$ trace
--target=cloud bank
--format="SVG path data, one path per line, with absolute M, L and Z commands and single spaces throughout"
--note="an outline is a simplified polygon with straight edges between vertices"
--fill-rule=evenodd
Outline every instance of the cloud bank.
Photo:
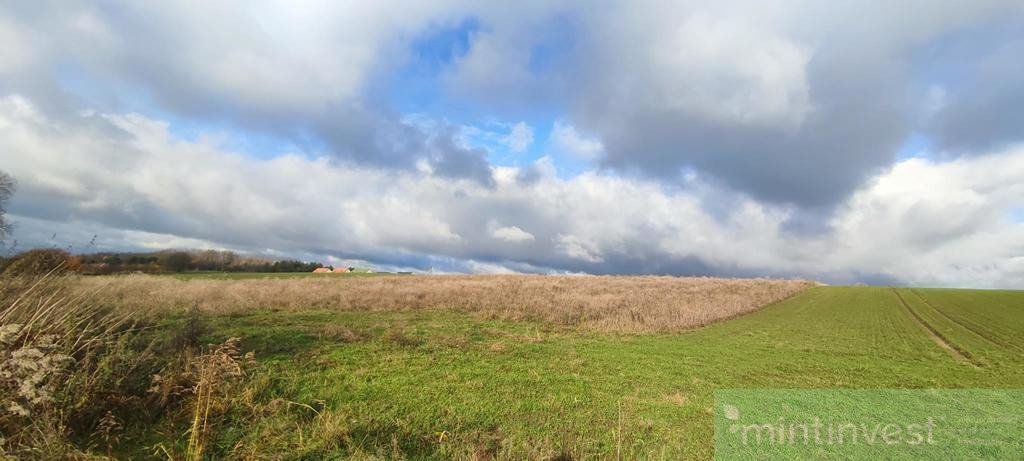
M 564 180 L 548 174 L 528 183 L 520 180 L 517 168 L 492 168 L 493 186 L 426 172 L 395 171 L 296 155 L 257 160 L 220 148 L 215 138 L 186 141 L 174 140 L 164 124 L 136 114 L 87 114 L 68 124 L 44 118 L 24 98 L 8 97 L 0 101 L 0 149 L 7 153 L 5 165 L 23 184 L 13 210 L 14 216 L 65 224 L 88 232 L 66 234 L 80 246 L 90 234 L 115 235 L 126 245 L 149 247 L 152 240 L 203 247 L 238 248 L 375 261 L 402 268 L 470 270 L 475 263 L 528 271 L 611 273 L 628 272 L 739 275 L 813 274 L 837 281 L 896 280 L 928 285 L 959 283 L 1008 287 L 1024 276 L 1024 226 L 1005 211 L 1024 204 L 1024 146 L 953 161 L 905 160 L 873 178 L 851 196 L 828 221 L 828 231 L 812 237 L 788 232 L 785 225 L 795 209 L 762 203 L 737 194 L 725 211 L 708 212 L 706 203 L 731 193 L 693 178 L 687 190 L 668 191 L 656 182 L 593 172 Z M 117 229 L 129 229 L 137 235 L 122 235 Z
M 1021 288 L 1024 278 L 1024 147 L 1024 68 L 1017 57 L 1024 48 L 1024 7 L 1018 1 L 926 2 L 826 4 L 793 0 L 764 6 L 741 2 L 644 2 L 496 2 L 246 2 L 226 0 L 165 5 L 149 2 L 16 2 L 0 6 L 0 168 L 18 177 L 21 187 L 13 205 L 20 243 L 49 245 L 55 232 L 80 247 L 96 233 L 103 248 L 203 247 L 374 263 L 385 267 L 440 270 L 801 276 L 833 281 Z

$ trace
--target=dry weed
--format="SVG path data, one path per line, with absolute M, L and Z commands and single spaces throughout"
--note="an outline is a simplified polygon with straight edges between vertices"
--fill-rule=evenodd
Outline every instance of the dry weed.
M 453 309 L 490 319 L 539 321 L 562 326 L 573 326 L 600 331 L 623 332 L 669 332 L 687 329 L 743 314 L 789 297 L 814 284 L 803 280 L 699 278 L 648 276 L 390 276 L 331 279 L 321 278 L 223 280 L 180 280 L 161 276 L 129 275 L 82 280 L 81 290 L 93 290 L 97 284 L 107 284 L 111 302 L 139 311 L 159 313 L 194 305 L 207 312 L 232 313 L 261 308 L 293 310 L 326 309 L 383 311 L 429 309 Z
M 160 373 L 153 376 L 149 392 L 156 396 L 162 407 L 177 401 L 185 402 L 191 406 L 187 445 L 181 458 L 189 460 L 203 459 L 207 443 L 223 415 L 235 408 L 248 407 L 246 400 L 251 405 L 251 397 L 244 392 L 243 386 L 248 370 L 256 365 L 252 353 L 241 354 L 240 339 L 232 337 L 220 345 L 212 346 L 199 355 L 193 355 L 189 348 L 179 361 L 171 364 Z M 168 448 L 160 446 L 166 452 Z
M 337 324 L 329 324 L 323 326 L 320 330 L 320 336 L 327 339 L 334 341 L 346 343 L 353 343 L 362 340 L 361 336 L 345 326 Z
M 91 431 L 104 414 L 116 407 L 122 407 L 129 397 L 115 398 L 117 391 L 129 388 L 124 376 L 117 373 L 144 360 L 145 353 L 126 353 L 125 345 L 134 325 L 131 316 L 88 301 L 91 291 L 82 291 L 73 278 L 51 274 L 40 277 L 0 277 L 0 435 L 0 453 L 13 453 L 19 456 L 40 457 L 76 452 L 78 457 L 85 456 L 70 441 L 68 434 Z M 110 416 L 104 429 L 114 438 L 114 428 Z

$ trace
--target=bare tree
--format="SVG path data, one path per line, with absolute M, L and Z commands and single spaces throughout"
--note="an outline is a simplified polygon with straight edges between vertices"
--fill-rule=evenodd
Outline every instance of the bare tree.
M 11 224 L 5 218 L 7 203 L 14 191 L 16 186 L 15 180 L 9 175 L 1 171 L 0 172 L 0 242 L 2 242 L 9 234 L 11 230 Z

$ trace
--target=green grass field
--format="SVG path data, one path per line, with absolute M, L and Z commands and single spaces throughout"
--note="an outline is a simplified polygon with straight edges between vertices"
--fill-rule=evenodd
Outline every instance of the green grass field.
M 711 458 L 713 451 L 712 392 L 718 388 L 1024 388 L 1024 292 L 860 287 L 817 287 L 755 313 L 689 332 L 659 335 L 631 335 L 585 332 L 541 324 L 486 321 L 446 311 L 386 312 L 286 312 L 263 310 L 210 318 L 209 342 L 239 335 L 245 348 L 257 352 L 263 381 L 256 399 L 285 399 L 305 407 L 219 432 L 215 442 L 221 452 L 242 446 L 293 457 L 354 456 L 459 457 L 530 457 Z M 341 443 L 316 440 L 336 436 Z

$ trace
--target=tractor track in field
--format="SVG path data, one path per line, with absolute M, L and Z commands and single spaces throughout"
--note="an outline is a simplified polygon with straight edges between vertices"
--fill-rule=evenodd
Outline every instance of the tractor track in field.
M 974 327 L 967 324 L 950 316 L 936 307 L 924 296 L 916 290 L 910 288 L 910 291 L 916 295 L 926 305 L 946 319 L 962 327 L 994 345 L 1007 348 L 1019 350 L 1024 350 L 1015 344 L 1009 343 L 978 330 Z
M 946 337 L 922 317 L 909 305 L 898 291 L 894 288 L 890 288 L 891 292 L 895 295 L 903 306 L 911 316 L 929 335 L 934 342 L 949 353 L 956 359 L 967 363 L 975 367 L 979 367 L 979 364 L 974 361 L 971 354 Z

